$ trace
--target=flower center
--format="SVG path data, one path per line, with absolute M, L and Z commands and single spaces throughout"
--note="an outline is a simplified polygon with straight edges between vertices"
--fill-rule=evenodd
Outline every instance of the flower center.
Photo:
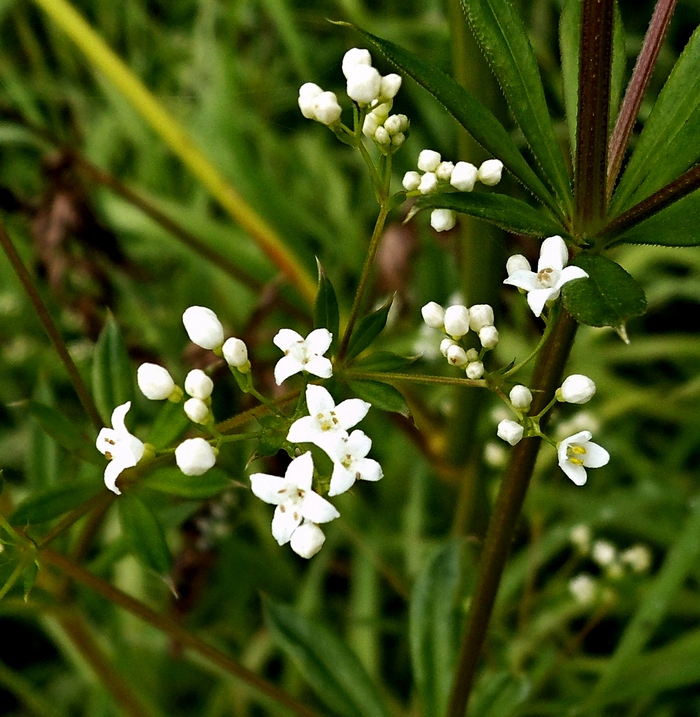
M 316 417 L 318 425 L 321 431 L 325 432 L 336 431 L 339 427 L 339 422 L 334 411 L 329 411 L 325 412 L 319 412 Z
M 546 268 L 537 273 L 537 280 L 541 287 L 542 288 L 551 288 L 556 285 L 559 277 L 559 272 L 551 268 Z
M 579 444 L 573 444 L 567 447 L 567 460 L 571 463 L 575 465 L 584 465 L 584 459 L 582 458 L 586 453 L 585 447 Z

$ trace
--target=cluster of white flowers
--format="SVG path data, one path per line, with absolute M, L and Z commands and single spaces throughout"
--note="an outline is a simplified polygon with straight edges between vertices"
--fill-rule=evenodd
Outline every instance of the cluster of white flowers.
M 402 114 L 389 115 L 393 102 L 390 100 L 379 105 L 369 112 L 365 118 L 363 125 L 363 134 L 374 141 L 381 149 L 397 149 L 404 144 L 410 124 L 406 115 Z
M 477 180 L 487 186 L 494 186 L 499 183 L 502 175 L 503 165 L 499 159 L 486 160 L 479 168 L 468 162 L 460 161 L 455 164 L 449 161 L 442 161 L 441 154 L 433 150 L 425 149 L 420 152 L 417 163 L 419 171 L 410 171 L 405 173 L 402 184 L 405 190 L 410 193 L 421 194 L 430 194 L 443 190 L 454 190 L 471 193 Z M 437 232 L 446 231 L 455 227 L 456 213 L 448 209 L 434 209 L 431 214 L 431 225 Z
M 309 415 L 297 419 L 290 427 L 286 440 L 296 444 L 310 443 L 321 448 L 331 459 L 333 466 L 328 495 L 333 496 L 346 492 L 357 480 L 379 481 L 383 475 L 380 463 L 367 457 L 372 445 L 371 439 L 361 430 L 348 431 L 366 416 L 371 404 L 356 398 L 345 400 L 336 406 L 333 397 L 325 388 L 313 384 L 307 386 L 305 395 Z M 327 522 L 339 516 L 338 511 L 327 501 L 311 490 L 314 467 L 311 452 L 306 452 L 291 462 L 283 478 L 263 473 L 251 474 L 252 492 L 262 500 L 277 505 L 272 524 L 273 536 L 281 546 L 289 541 L 293 551 L 308 559 L 320 550 L 326 538 L 318 524 Z
M 482 358 L 486 352 L 496 347 L 499 339 L 498 331 L 494 325 L 494 315 L 492 307 L 487 304 L 478 304 L 468 308 L 458 303 L 445 308 L 435 302 L 429 302 L 421 310 L 424 322 L 430 328 L 442 331 L 447 335 L 440 344 L 440 351 L 450 364 L 464 369 L 468 379 L 481 379 L 485 371 Z M 477 334 L 482 347 L 481 351 L 471 348 L 465 348 L 462 344 L 462 339 L 471 330 Z

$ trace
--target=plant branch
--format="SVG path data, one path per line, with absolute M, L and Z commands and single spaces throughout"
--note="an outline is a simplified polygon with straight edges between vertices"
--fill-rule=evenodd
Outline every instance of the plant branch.
M 609 162 L 607 174 L 607 194 L 608 198 L 612 195 L 626 149 L 644 96 L 664 39 L 674 12 L 677 0 L 658 0 L 657 4 L 635 65 L 609 144 Z
M 90 393 L 71 356 L 61 335 L 35 285 L 31 276 L 22 261 L 11 239 L 0 222 L 0 243 L 13 269 L 34 307 L 35 311 L 50 339 L 58 355 L 68 374 L 80 401 L 91 422 L 96 430 L 100 430 L 104 425 Z
M 242 681 L 261 694 L 287 709 L 299 717 L 319 717 L 318 714 L 291 696 L 283 692 L 250 670 L 193 634 L 173 619 L 159 614 L 147 606 L 123 592 L 106 581 L 92 574 L 63 555 L 48 548 L 41 551 L 37 557 L 40 562 L 56 567 L 73 580 L 85 586 L 166 634 L 179 644 L 197 653 L 224 671 Z
M 537 438 L 525 438 L 513 448 L 509 463 L 503 477 L 486 535 L 480 563 L 479 575 L 463 637 L 448 710 L 447 717 L 464 717 L 501 578 L 516 527 L 542 441 Z M 537 415 L 550 400 L 559 384 L 577 328 L 575 321 L 562 307 L 550 338 L 537 360 L 532 381 L 534 397 L 530 415 Z

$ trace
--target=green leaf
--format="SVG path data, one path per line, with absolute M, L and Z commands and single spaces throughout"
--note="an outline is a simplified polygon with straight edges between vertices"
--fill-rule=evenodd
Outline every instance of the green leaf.
M 344 641 L 316 620 L 305 617 L 292 608 L 267 599 L 263 602 L 266 622 L 275 640 L 297 665 L 309 684 L 334 713 L 346 717 L 388 717 L 388 712 L 377 689 L 357 657 Z
M 566 230 L 549 214 L 534 208 L 522 201 L 503 194 L 481 192 L 461 193 L 444 193 L 424 196 L 419 198 L 415 205 L 421 209 L 441 207 L 483 219 L 507 231 L 536 236 L 566 235 Z
M 133 375 L 131 365 L 123 338 L 113 317 L 110 313 L 95 347 L 92 370 L 93 393 L 97 407 L 106 425 L 111 425 L 111 414 L 115 407 L 129 401 L 133 393 Z
M 154 446 L 156 450 L 166 448 L 186 430 L 191 424 L 183 409 L 183 403 L 180 401 L 176 403 L 166 400 L 157 414 L 148 434 L 147 442 Z
M 418 577 L 413 588 L 409 609 L 409 639 L 414 678 L 422 703 L 421 717 L 442 717 L 446 712 L 459 646 L 459 638 L 464 609 L 466 552 L 463 539 L 456 539 L 449 542 L 436 553 Z
M 570 211 L 573 205 L 570 181 L 563 153 L 554 132 L 535 55 L 519 14 L 509 0 L 461 0 L 468 18 L 481 47 L 499 83 L 515 119 L 537 160 L 543 169 L 564 208 Z
M 697 229 L 700 225 L 700 190 L 696 190 L 615 238 L 611 243 L 615 244 L 622 243 L 658 245 L 674 247 L 700 246 L 700 233 Z
M 364 379 L 353 379 L 348 382 L 349 387 L 361 398 L 376 407 L 387 412 L 397 412 L 411 419 L 411 412 L 402 394 L 394 387 L 388 384 L 379 381 Z
M 45 432 L 50 436 L 61 446 L 71 453 L 92 464 L 102 466 L 104 465 L 104 459 L 97 450 L 95 444 L 76 426 L 55 409 L 35 400 L 29 400 L 24 404 L 37 420 Z
M 26 469 L 28 482 L 35 490 L 59 483 L 59 468 L 61 464 L 61 458 L 59 454 L 59 443 L 49 435 L 38 420 L 30 420 L 29 449 L 26 453 Z M 55 396 L 45 378 L 41 376 L 37 382 L 34 392 L 34 399 L 46 405 L 55 405 Z
M 48 521 L 59 516 L 80 505 L 94 496 L 103 489 L 103 483 L 93 480 L 86 481 L 82 480 L 54 486 L 34 493 L 22 502 L 10 516 L 10 524 L 15 525 L 36 524 Z
M 697 28 L 677 62 L 663 88 L 646 123 L 613 198 L 611 206 L 611 216 L 619 214 L 661 188 L 674 179 L 700 159 L 700 28 Z
M 138 488 L 142 487 L 180 497 L 192 499 L 208 499 L 231 487 L 232 481 L 223 471 L 214 467 L 201 476 L 186 476 L 176 467 L 163 467 L 156 470 L 138 482 Z
M 333 344 L 337 343 L 339 332 L 339 308 L 336 294 L 333 286 L 326 274 L 319 260 L 317 260 L 319 279 L 318 290 L 315 302 L 314 313 L 314 328 L 325 328 L 333 335 Z
M 256 454 L 260 456 L 271 456 L 276 454 L 282 448 L 289 430 L 289 421 L 281 417 L 273 415 L 268 415 L 257 418 L 262 430 L 259 437 Z
M 39 564 L 36 559 L 28 564 L 24 571 L 22 576 L 24 601 L 27 602 L 31 591 L 34 585 L 39 569 Z
M 393 64 L 401 71 L 411 77 L 445 107 L 476 141 L 497 158 L 501 160 L 506 168 L 536 197 L 546 205 L 557 215 L 561 216 L 561 212 L 548 189 L 531 168 L 507 131 L 491 112 L 451 77 L 437 68 L 430 66 L 411 53 L 390 41 L 382 39 L 363 30 L 355 28 L 361 35 L 376 47 Z
M 419 356 L 406 357 L 387 351 L 378 351 L 360 358 L 356 361 L 352 363 L 352 367 L 359 370 L 377 372 L 397 371 L 414 363 L 421 357 Z
M 374 342 L 386 325 L 387 317 L 393 301 L 393 296 L 385 304 L 375 311 L 361 319 L 356 326 L 349 341 L 347 353 L 347 358 L 351 359 L 357 356 Z
M 646 299 L 643 290 L 633 277 L 618 264 L 598 254 L 578 254 L 571 263 L 581 268 L 588 273 L 589 278 L 576 280 L 565 284 L 562 290 L 564 306 L 580 323 L 598 327 L 611 326 L 626 340 L 625 324 L 630 317 L 642 314 L 646 311 Z
M 119 497 L 119 517 L 123 535 L 129 549 L 143 565 L 161 576 L 166 575 L 170 572 L 171 564 L 171 557 L 162 527 L 156 516 L 147 505 L 131 493 L 125 493 Z

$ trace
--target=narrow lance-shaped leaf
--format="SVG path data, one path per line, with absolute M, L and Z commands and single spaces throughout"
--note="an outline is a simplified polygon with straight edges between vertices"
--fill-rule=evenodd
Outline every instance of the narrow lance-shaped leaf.
M 569 213 L 572 207 L 571 185 L 562 151 L 554 132 L 536 59 L 525 28 L 518 14 L 512 4 L 503 0 L 462 0 L 470 23 L 496 77 L 517 123 L 565 210 Z
M 565 111 L 569 133 L 572 156 L 575 156 L 578 106 L 578 94 L 579 54 L 578 47 L 580 39 L 581 5 L 582 0 L 568 0 L 564 6 L 560 16 L 559 31 L 559 40 Z
M 119 497 L 119 516 L 123 534 L 126 542 L 130 550 L 144 566 L 152 570 L 157 574 L 163 576 L 169 573 L 171 565 L 171 556 L 165 538 L 162 526 L 153 512 L 146 504 L 131 493 L 127 493 Z
M 382 307 L 364 317 L 358 323 L 353 332 L 348 345 L 347 357 L 350 359 L 360 354 L 364 350 L 371 345 L 385 327 L 388 315 L 393 299 L 389 299 Z
M 348 382 L 349 387 L 361 398 L 370 403 L 377 408 L 389 412 L 399 413 L 409 418 L 411 417 L 410 410 L 402 394 L 394 387 L 386 383 L 379 381 L 364 379 L 353 379 Z
M 402 47 L 357 28 L 354 28 L 366 39 L 374 45 L 401 71 L 411 77 L 442 104 L 479 144 L 503 162 L 505 166 L 530 192 L 548 207 L 555 215 L 563 218 L 563 214 L 550 192 L 525 159 L 509 134 L 496 117 L 469 92 L 461 86 L 451 77 L 437 68 L 430 66 Z
M 144 488 L 176 496 L 195 500 L 200 499 L 206 499 L 216 496 L 233 485 L 232 481 L 222 470 L 215 468 L 208 470 L 205 474 L 198 476 L 192 476 L 184 475 L 175 465 L 158 469 L 138 481 L 139 489 Z
M 80 505 L 91 498 L 103 489 L 103 483 L 95 480 L 82 480 L 53 486 L 34 493 L 22 502 L 10 517 L 11 524 L 18 525 L 42 523 L 57 517 Z
M 319 279 L 318 286 L 318 290 L 315 302 L 314 313 L 314 328 L 325 328 L 333 335 L 333 341 L 331 345 L 331 353 L 335 353 L 334 347 L 337 345 L 339 330 L 339 309 L 337 297 L 333 286 L 321 264 L 317 259 Z
M 131 398 L 133 390 L 133 373 L 124 341 L 120 331 L 112 315 L 109 314 L 105 325 L 98 339 L 95 349 L 92 368 L 93 390 L 96 405 L 106 425 L 111 425 L 111 413 L 115 407 L 124 403 Z

